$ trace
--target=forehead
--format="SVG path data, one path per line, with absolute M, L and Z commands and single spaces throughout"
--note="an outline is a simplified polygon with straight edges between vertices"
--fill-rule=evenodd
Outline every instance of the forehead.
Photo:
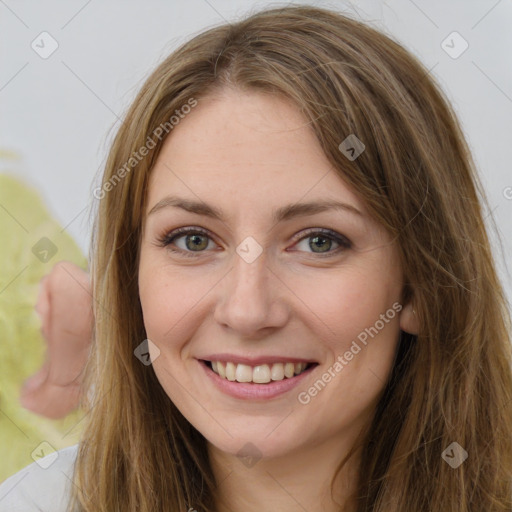
M 151 174 L 148 194 L 147 211 L 165 196 L 170 194 L 213 203 L 260 209 L 302 200 L 329 199 L 347 202 L 363 211 L 365 206 L 341 178 L 327 158 L 307 120 L 293 103 L 281 96 L 233 90 L 226 90 L 217 95 L 201 98 L 197 107 L 176 125 L 165 141 Z

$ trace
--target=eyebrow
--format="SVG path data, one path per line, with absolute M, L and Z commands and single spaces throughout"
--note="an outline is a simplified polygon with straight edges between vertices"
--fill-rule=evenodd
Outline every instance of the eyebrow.
M 327 201 L 319 201 L 304 203 L 296 203 L 281 207 L 274 212 L 272 218 L 275 223 L 288 220 L 300 216 L 312 215 L 324 212 L 332 209 L 341 210 L 354 214 L 360 217 L 364 217 L 364 214 L 354 206 L 350 204 L 332 200 Z M 182 209 L 188 212 L 213 218 L 224 222 L 225 215 L 222 210 L 202 202 L 172 196 L 168 196 L 156 203 L 149 211 L 148 216 L 153 214 L 165 208 L 174 207 Z

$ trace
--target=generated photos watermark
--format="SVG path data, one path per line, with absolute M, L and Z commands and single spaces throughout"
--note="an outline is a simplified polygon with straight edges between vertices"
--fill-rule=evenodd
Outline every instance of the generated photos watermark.
M 322 391 L 331 380 L 337 376 L 363 348 L 354 339 L 349 349 L 342 354 L 338 355 L 335 361 L 307 391 L 300 392 L 297 397 L 299 403 L 306 405 L 321 391 Z M 364 347 L 368 344 L 368 337 L 373 339 L 385 326 L 392 319 L 403 309 L 402 305 L 396 302 L 385 313 L 381 314 L 379 320 L 376 321 L 373 326 L 366 328 L 358 334 L 357 339 Z
M 31 453 L 31 457 L 39 467 L 43 469 L 47 469 L 58 459 L 59 455 L 57 450 L 51 445 L 46 441 L 42 441 Z
M 468 457 L 468 453 L 458 442 L 453 442 L 442 452 L 441 456 L 446 463 L 447 463 L 454 469 L 458 468 Z
M 128 160 L 100 187 L 93 189 L 93 196 L 97 199 L 103 199 L 107 193 L 114 189 L 117 184 L 142 160 L 148 155 L 150 150 L 156 147 L 157 144 L 156 139 L 160 140 L 179 124 L 180 120 L 185 118 L 198 103 L 196 99 L 192 97 L 180 109 L 176 109 L 174 114 L 166 122 L 161 124 L 155 128 L 151 135 L 147 137 L 145 144 L 136 151 L 134 151 Z
M 136 347 L 133 353 L 145 366 L 151 365 L 160 355 L 160 350 L 157 345 L 150 340 L 146 339 Z

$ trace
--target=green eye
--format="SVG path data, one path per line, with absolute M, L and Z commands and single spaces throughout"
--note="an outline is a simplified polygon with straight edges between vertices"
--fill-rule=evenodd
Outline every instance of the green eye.
M 179 228 L 164 236 L 160 241 L 160 246 L 167 247 L 173 252 L 179 253 L 189 257 L 195 257 L 195 253 L 203 252 L 208 246 L 208 239 L 211 239 L 207 232 L 198 228 Z M 185 248 L 179 248 L 175 249 L 172 245 L 181 238 L 185 238 Z
M 194 227 L 187 227 L 185 228 L 179 228 L 165 235 L 158 241 L 160 246 L 165 247 L 174 253 L 188 257 L 195 257 L 199 255 L 209 248 L 209 242 L 214 243 L 211 236 L 205 229 Z M 303 242 L 309 241 L 302 252 L 309 252 L 323 256 L 330 256 L 339 252 L 351 248 L 351 243 L 347 238 L 331 230 L 320 228 L 312 228 L 307 230 L 305 237 L 303 232 L 301 237 L 295 247 L 299 246 Z M 184 247 L 176 246 L 176 242 L 183 238 L 184 240 Z M 333 243 L 339 245 L 331 251 Z
M 309 239 L 307 246 L 314 254 L 317 254 L 329 256 L 342 250 L 350 248 L 351 244 L 349 240 L 333 231 L 325 229 L 313 228 L 306 232 L 306 236 L 302 236 L 299 241 L 295 246 L 297 246 Z M 331 250 L 333 242 L 339 246 Z

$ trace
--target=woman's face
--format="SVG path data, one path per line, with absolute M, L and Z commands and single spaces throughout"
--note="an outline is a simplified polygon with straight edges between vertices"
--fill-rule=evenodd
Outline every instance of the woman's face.
M 155 372 L 165 392 L 188 420 L 218 449 L 235 455 L 250 446 L 258 455 L 271 457 L 338 441 L 354 433 L 369 420 L 392 367 L 400 329 L 408 330 L 411 324 L 409 307 L 401 304 L 402 275 L 395 246 L 386 232 L 369 218 L 364 206 L 333 169 L 304 118 L 292 104 L 276 96 L 228 90 L 222 96 L 203 98 L 195 109 L 174 128 L 163 147 L 150 178 L 139 271 L 140 299 Z M 349 135 L 340 133 L 340 143 Z

